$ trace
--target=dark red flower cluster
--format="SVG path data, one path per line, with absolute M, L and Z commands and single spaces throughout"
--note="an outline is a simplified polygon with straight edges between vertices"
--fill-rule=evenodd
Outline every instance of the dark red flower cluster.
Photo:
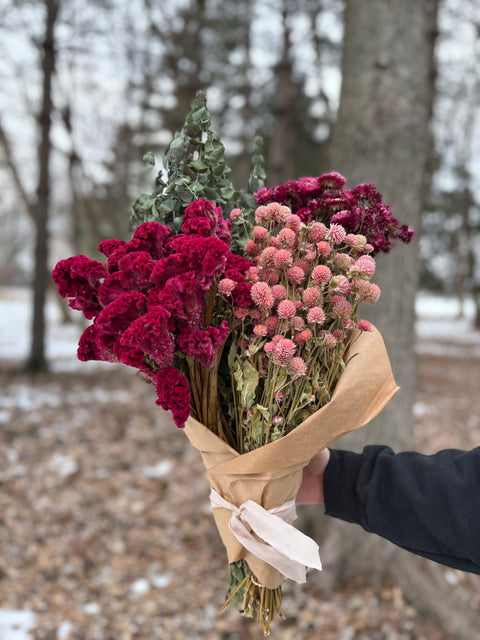
M 361 234 L 367 238 L 367 242 L 374 247 L 371 256 L 380 252 L 389 253 L 397 239 L 409 244 L 414 236 L 414 230 L 406 225 L 400 225 L 397 219 L 392 215 L 390 207 L 382 202 L 382 196 L 377 191 L 375 185 L 360 184 L 350 190 L 343 191 L 346 179 L 338 173 L 332 172 L 316 177 L 305 177 L 278 185 L 270 189 L 264 187 L 255 194 L 255 200 L 259 206 L 272 202 L 278 202 L 291 208 L 292 212 L 299 216 L 306 225 L 315 220 L 327 224 L 334 223 L 341 224 L 348 233 Z
M 82 255 L 58 262 L 52 274 L 60 295 L 68 299 L 70 307 L 83 311 L 86 318 L 93 319 L 93 324 L 86 329 L 79 341 L 78 356 L 80 360 L 100 360 L 123 363 L 138 369 L 155 385 L 159 403 L 165 410 L 171 410 L 177 426 L 183 426 L 190 411 L 190 390 L 187 378 L 175 367 L 175 354 L 196 358 L 203 369 L 212 367 L 221 346 L 230 334 L 228 324 L 224 320 L 218 327 L 205 325 L 205 313 L 208 296 L 218 278 L 223 277 L 226 269 L 241 266 L 244 272 L 251 265 L 250 261 L 231 254 L 229 248 L 231 230 L 229 221 L 223 219 L 221 209 L 211 202 L 199 199 L 186 208 L 181 235 L 171 236 L 171 228 L 156 222 L 148 222 L 138 227 L 130 241 L 104 240 L 97 248 L 108 259 L 106 265 Z

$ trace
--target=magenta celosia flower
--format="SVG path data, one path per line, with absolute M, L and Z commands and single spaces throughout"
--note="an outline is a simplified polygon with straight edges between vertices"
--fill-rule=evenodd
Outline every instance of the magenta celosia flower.
M 205 330 L 200 330 L 190 333 L 184 347 L 185 354 L 198 360 L 201 367 L 208 369 L 212 367 L 215 362 L 219 347 L 226 339 L 229 333 L 228 326 L 224 321 L 219 327 L 209 327 Z
M 273 261 L 276 268 L 280 268 L 285 265 L 292 265 L 292 252 L 287 249 L 278 249 L 273 256 Z
M 305 327 L 305 322 L 303 318 L 299 316 L 294 316 L 291 320 L 291 325 L 294 331 L 301 331 L 306 328 Z
M 329 256 L 331 252 L 331 248 L 330 244 L 326 241 L 321 241 L 316 244 L 317 250 L 320 254 L 320 255 L 324 257 L 328 257 Z
M 288 370 L 294 374 L 295 376 L 299 376 L 306 375 L 307 371 L 307 366 L 303 358 L 299 357 L 293 357 L 288 363 Z
M 379 299 L 381 292 L 379 286 L 373 283 L 366 281 L 357 281 L 357 294 L 359 301 L 369 304 L 373 304 Z
M 268 329 L 266 325 L 262 324 L 258 325 L 255 325 L 253 329 L 253 333 L 258 336 L 266 336 L 268 333 Z
M 287 270 L 287 278 L 291 281 L 297 283 L 295 284 L 300 284 L 305 278 L 305 273 L 303 269 L 298 266 L 293 266 Z
M 202 199 L 198 199 L 186 207 L 183 217 L 182 232 L 186 234 L 194 234 L 206 237 L 215 235 L 224 241 L 229 243 L 231 235 L 231 226 L 229 221 L 223 219 L 222 213 L 222 209 L 213 202 Z
M 174 421 L 178 428 L 183 428 L 190 413 L 190 389 L 187 378 L 175 368 L 171 367 L 157 371 L 154 384 L 158 398 L 156 403 L 162 407 L 165 411 L 171 410 Z
M 312 338 L 312 334 L 311 330 L 308 329 L 304 329 L 295 335 L 295 342 L 296 342 L 300 345 L 304 344 L 307 341 Z
M 272 352 L 272 358 L 274 363 L 283 366 L 287 365 L 294 355 L 297 347 L 293 341 L 289 339 L 285 338 L 281 338 L 276 344 Z
M 61 296 L 68 299 L 68 303 L 71 308 L 82 311 L 87 319 L 91 319 L 101 311 L 102 307 L 98 298 L 98 292 L 102 281 L 107 275 L 107 270 L 103 264 L 84 255 L 79 255 L 58 262 L 52 273 L 52 277 Z
M 294 231 L 290 228 L 284 228 L 280 230 L 277 236 L 277 240 L 281 243 L 286 245 L 290 247 L 294 246 L 296 242 L 296 235 Z
M 347 319 L 351 316 L 352 310 L 352 306 L 350 302 L 344 298 L 340 296 L 334 296 L 331 301 L 332 303 L 331 313 L 333 317 Z
M 77 352 L 77 356 L 80 361 L 99 360 L 113 361 L 114 360 L 112 352 L 106 354 L 104 350 L 100 349 L 97 345 L 96 338 L 98 332 L 95 324 L 92 324 L 83 332 L 79 340 Z
M 329 267 L 325 265 L 317 265 L 312 271 L 312 280 L 316 285 L 320 284 L 324 284 L 329 282 L 332 276 L 331 271 Z
M 309 323 L 322 324 L 325 319 L 325 313 L 322 308 L 317 306 L 318 307 L 313 307 L 308 311 L 307 318 L 307 322 Z
M 271 292 L 275 299 L 276 300 L 283 300 L 287 297 L 287 293 L 286 288 L 282 285 L 281 285 L 276 284 L 271 287 Z
M 376 265 L 375 261 L 370 255 L 364 255 L 357 259 L 355 263 L 355 267 L 359 272 L 363 273 L 369 277 L 373 276 L 375 272 Z
M 326 237 L 331 243 L 337 245 L 342 243 L 346 236 L 346 232 L 343 226 L 336 224 L 331 224 L 327 232 Z
M 264 282 L 260 282 L 253 284 L 250 292 L 251 298 L 256 305 L 265 310 L 270 310 L 274 303 L 274 298 L 271 292 L 271 290 L 268 284 Z
M 171 228 L 158 222 L 153 221 L 144 223 L 138 226 L 135 231 L 132 240 L 126 244 L 131 246 L 131 250 L 136 251 L 147 251 L 155 260 L 163 257 L 165 240 L 171 232 Z
M 236 285 L 236 282 L 229 278 L 225 278 L 220 280 L 218 284 L 218 292 L 222 295 L 226 297 L 230 297 Z
M 317 305 L 317 303 L 321 302 L 322 295 L 320 289 L 313 287 L 309 287 L 303 291 L 302 296 L 302 300 L 305 305 L 306 306 L 311 308 Z
M 373 328 L 370 322 L 366 320 L 362 319 L 358 321 L 357 328 L 361 331 L 369 331 Z
M 154 363 L 157 368 L 163 368 L 173 366 L 173 359 L 175 347 L 174 343 L 168 329 L 168 320 L 170 316 L 169 312 L 161 306 L 157 306 L 151 308 L 148 312 L 132 322 L 119 338 L 119 343 L 121 347 L 130 348 L 134 348 L 141 351 Z
M 279 302 L 277 309 L 277 314 L 280 319 L 292 318 L 296 315 L 296 307 L 294 302 L 290 300 L 283 300 Z

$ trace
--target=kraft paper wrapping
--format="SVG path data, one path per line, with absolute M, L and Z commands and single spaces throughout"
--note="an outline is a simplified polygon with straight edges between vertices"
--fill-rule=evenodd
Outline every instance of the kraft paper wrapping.
M 378 414 L 398 390 L 383 340 L 377 329 L 367 332 L 362 332 L 352 346 L 351 353 L 356 354 L 347 365 L 336 386 L 330 402 L 312 415 L 287 435 L 258 449 L 241 455 L 191 416 L 186 422 L 185 433 L 192 444 L 201 454 L 210 485 L 227 501 L 238 507 L 250 498 L 268 510 L 281 505 L 296 496 L 302 479 L 302 470 L 316 453 L 344 435 L 366 424 Z M 233 562 L 244 559 L 259 582 L 272 590 L 282 584 L 285 577 L 272 567 L 245 550 L 227 527 L 232 513 L 225 509 L 213 509 L 213 515 L 222 540 L 227 550 L 228 561 Z

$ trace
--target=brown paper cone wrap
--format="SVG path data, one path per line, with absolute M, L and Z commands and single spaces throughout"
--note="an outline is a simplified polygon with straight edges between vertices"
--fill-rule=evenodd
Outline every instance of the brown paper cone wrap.
M 258 449 L 241 455 L 199 422 L 190 417 L 185 426 L 185 432 L 191 443 L 201 454 L 210 485 L 227 501 L 237 506 L 250 499 L 261 505 L 267 510 L 281 505 L 296 496 L 302 479 L 302 470 L 316 453 L 344 435 L 366 424 L 378 414 L 398 389 L 394 379 L 383 340 L 377 329 L 367 332 L 362 332 L 351 348 L 351 354 L 356 354 L 347 365 L 337 384 L 330 402 L 312 415 L 287 435 Z M 231 512 L 224 509 L 214 509 L 213 513 L 219 533 L 226 548 L 229 563 L 244 559 L 259 582 L 266 587 L 273 589 L 281 585 L 285 578 L 278 571 L 243 548 L 228 528 Z

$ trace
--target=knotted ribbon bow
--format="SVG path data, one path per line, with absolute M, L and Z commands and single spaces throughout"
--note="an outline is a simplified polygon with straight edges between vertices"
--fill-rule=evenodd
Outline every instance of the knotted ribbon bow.
M 276 569 L 286 577 L 299 582 L 306 582 L 306 567 L 322 570 L 319 554 L 319 547 L 313 540 L 288 523 L 296 518 L 295 500 L 291 500 L 278 507 L 267 510 L 252 500 L 248 500 L 238 507 L 230 503 L 221 496 L 212 488 L 210 498 L 212 509 L 227 509 L 234 512 L 228 524 L 231 532 L 247 550 Z M 251 530 L 246 527 L 244 523 L 248 524 Z

